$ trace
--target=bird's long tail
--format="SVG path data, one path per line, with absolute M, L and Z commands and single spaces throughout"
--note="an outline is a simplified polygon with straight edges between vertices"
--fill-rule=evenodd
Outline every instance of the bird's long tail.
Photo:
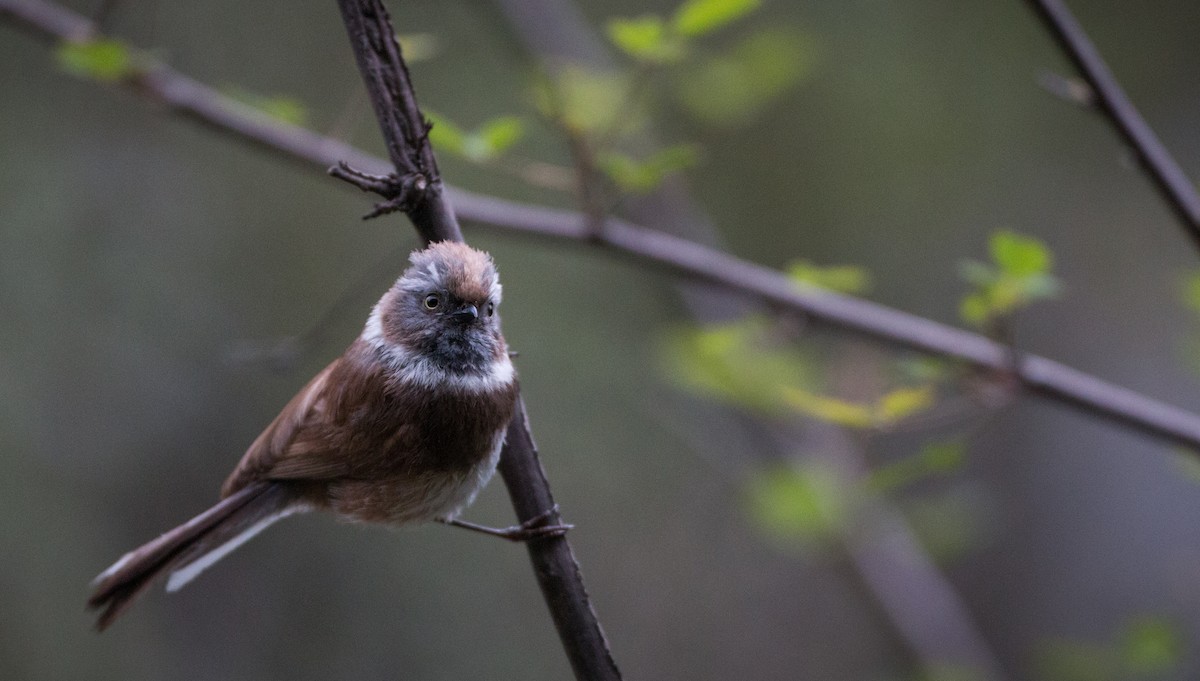
M 103 630 L 131 605 L 134 601 L 159 575 L 169 574 L 167 591 L 175 591 L 213 564 L 276 520 L 305 508 L 295 503 L 295 498 L 282 483 L 261 482 L 245 487 L 198 516 L 152 541 L 126 554 L 93 581 L 94 592 L 88 601 L 88 608 L 101 609 L 96 628 Z

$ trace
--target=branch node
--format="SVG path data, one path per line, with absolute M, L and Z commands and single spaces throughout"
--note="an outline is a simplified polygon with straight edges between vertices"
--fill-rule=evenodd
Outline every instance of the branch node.
M 385 201 L 375 204 L 373 210 L 364 216 L 364 220 L 395 212 L 408 213 L 425 199 L 430 187 L 430 181 L 425 174 L 417 172 L 400 175 L 393 173 L 382 175 L 371 174 L 354 168 L 344 161 L 340 161 L 337 165 L 328 170 L 328 174 L 355 186 L 363 191 L 377 194 L 385 198 Z

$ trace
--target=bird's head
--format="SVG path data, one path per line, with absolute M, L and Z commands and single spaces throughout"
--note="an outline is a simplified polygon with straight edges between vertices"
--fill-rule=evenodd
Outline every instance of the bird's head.
M 380 301 L 368 322 L 364 337 L 401 355 L 455 374 L 480 375 L 491 372 L 496 362 L 508 363 L 507 348 L 501 335 L 497 309 L 501 299 L 501 287 L 495 265 L 488 254 L 458 242 L 437 242 L 411 254 L 409 267 Z

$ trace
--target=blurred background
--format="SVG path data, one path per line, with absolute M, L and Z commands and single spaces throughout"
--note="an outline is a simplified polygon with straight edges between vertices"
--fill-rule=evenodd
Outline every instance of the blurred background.
M 616 659 L 629 679 L 1190 679 L 1200 673 L 1200 476 L 1188 453 L 1041 399 L 1011 395 L 998 381 L 692 288 L 604 252 L 466 225 L 468 240 L 495 255 L 505 283 L 504 322 L 545 466 Z M 80 57 L 0 23 L 0 538 L 0 679 L 564 679 L 570 674 L 522 548 L 438 526 L 394 531 L 308 516 L 280 523 L 176 595 L 155 590 L 101 637 L 82 608 L 91 578 L 121 554 L 207 508 L 243 450 L 295 391 L 349 343 L 417 240 L 402 217 L 360 221 L 369 201 L 333 180 L 181 119 L 79 67 Z M 1002 318 L 1020 347 L 1191 410 L 1200 403 L 1197 253 L 1101 116 L 1055 93 L 1073 73 L 1023 2 L 770 2 L 718 26 L 680 23 L 677 2 L 494 2 L 390 2 L 423 104 L 439 118 L 442 174 L 463 188 L 546 205 L 574 207 L 569 133 L 594 141 L 614 212 L 702 226 L 737 256 L 946 323 L 993 327 L 959 308 L 1005 268 L 993 259 L 1000 229 L 1043 268 L 1046 298 Z M 111 35 L 232 96 L 376 153 L 383 151 L 334 2 L 255 3 L 123 0 L 105 18 Z M 1186 0 L 1071 3 L 1141 111 L 1193 178 L 1200 172 L 1200 5 Z M 513 518 L 502 484 L 493 484 L 465 517 L 501 527 Z M 111 3 L 65 2 L 85 15 Z M 647 152 L 651 136 L 671 153 Z

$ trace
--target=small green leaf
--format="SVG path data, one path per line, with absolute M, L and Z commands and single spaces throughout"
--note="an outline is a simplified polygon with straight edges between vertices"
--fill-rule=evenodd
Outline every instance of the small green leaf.
M 928 443 L 922 449 L 919 455 L 931 472 L 946 473 L 960 469 L 966 458 L 966 446 L 962 441 L 956 440 Z
M 610 39 L 617 47 L 635 60 L 653 64 L 667 64 L 679 62 L 686 54 L 686 49 L 682 40 L 675 34 L 670 32 L 662 19 L 652 14 L 630 19 L 611 19 L 607 26 L 607 32 Z
M 942 380 L 946 375 L 948 369 L 946 361 L 935 357 L 910 357 L 899 360 L 896 364 L 897 374 L 911 382 L 932 383 Z
M 1182 638 L 1176 627 L 1162 617 L 1140 617 L 1128 623 L 1120 640 L 1120 651 L 1127 670 L 1131 676 L 1140 676 L 1161 675 L 1170 671 L 1178 664 L 1184 647 Z
M 427 109 L 424 113 L 432 125 L 429 132 L 429 141 L 439 150 L 465 157 L 465 150 L 467 139 L 465 131 L 451 121 Z
M 967 295 L 960 303 L 960 317 L 967 323 L 974 326 L 982 326 L 991 316 L 992 310 L 986 298 L 980 294 L 976 293 Z
M 57 51 L 57 57 L 60 67 L 72 74 L 101 81 L 112 82 L 128 77 L 136 71 L 133 57 L 129 48 L 119 41 L 110 39 L 96 39 L 79 42 L 66 42 L 61 44 Z
M 750 479 L 748 489 L 751 514 L 763 531 L 779 540 L 808 544 L 823 542 L 834 538 L 841 530 L 848 514 L 847 495 L 835 472 L 816 465 L 791 468 L 780 467 L 760 473 Z
M 726 53 L 692 64 L 680 75 L 675 93 L 687 111 L 704 123 L 726 126 L 744 124 L 752 120 L 770 103 L 798 84 L 812 72 L 816 59 L 815 40 L 805 34 L 784 28 L 772 28 L 749 36 Z
M 628 129 L 641 123 L 645 119 L 631 115 L 626 103 L 629 90 L 629 76 L 620 73 L 592 70 L 572 65 L 556 72 L 554 80 L 539 80 L 534 93 L 535 104 L 542 114 L 559 122 L 568 129 L 578 132 L 607 131 L 619 126 L 623 129 Z
M 899 459 L 877 468 L 871 472 L 868 483 L 871 488 L 879 492 L 887 492 L 911 485 L 934 475 L 948 474 L 960 468 L 966 457 L 966 449 L 965 444 L 957 440 L 926 443 L 917 454 Z
M 1058 279 L 1052 275 L 1045 273 L 1037 273 L 1021 277 L 1021 285 L 1025 297 L 1032 300 L 1056 297 L 1061 291 L 1061 285 Z
M 479 130 L 468 136 L 474 140 L 478 140 L 479 151 L 470 156 L 475 161 L 488 161 L 501 155 L 524 137 L 524 123 L 516 116 L 502 116 L 479 125 Z
M 698 161 L 699 149 L 695 145 L 683 144 L 663 149 L 640 161 L 618 152 L 606 152 L 598 155 L 597 162 L 606 175 L 624 190 L 639 193 L 649 192 L 658 187 L 667 175 L 690 167 Z
M 911 415 L 929 408 L 934 403 L 934 389 L 930 386 L 898 388 L 889 392 L 882 397 L 875 409 L 875 416 L 878 423 L 885 425 L 897 422 Z
M 875 412 L 871 405 L 860 404 L 823 395 L 799 388 L 789 388 L 784 391 L 785 402 L 798 412 L 821 421 L 845 427 L 862 429 L 871 428 L 877 425 Z
M 411 64 L 420 61 L 429 60 L 438 54 L 440 47 L 436 36 L 429 33 L 412 33 L 408 34 L 400 34 L 396 36 L 402 51 L 404 61 Z
M 973 260 L 963 260 L 958 265 L 958 270 L 961 278 L 974 286 L 981 287 L 990 285 L 998 279 L 999 275 L 993 267 Z
M 308 119 L 308 111 L 304 104 L 295 98 L 283 95 L 264 96 L 236 86 L 222 88 L 226 95 L 280 121 L 293 125 L 302 126 L 306 124 Z
M 761 0 L 686 0 L 676 11 L 672 19 L 672 25 L 675 31 L 684 36 L 695 37 L 709 33 L 729 24 L 757 9 L 761 5 Z
M 993 234 L 990 240 L 990 249 L 993 258 L 1004 274 L 1019 277 L 1049 272 L 1051 264 L 1051 255 L 1044 243 L 1037 239 L 1020 235 L 1004 229 Z
M 787 273 L 790 278 L 798 283 L 803 284 L 847 294 L 864 294 L 870 287 L 870 273 L 862 267 L 846 265 L 836 266 L 819 266 L 805 260 L 792 261 L 788 268 Z

